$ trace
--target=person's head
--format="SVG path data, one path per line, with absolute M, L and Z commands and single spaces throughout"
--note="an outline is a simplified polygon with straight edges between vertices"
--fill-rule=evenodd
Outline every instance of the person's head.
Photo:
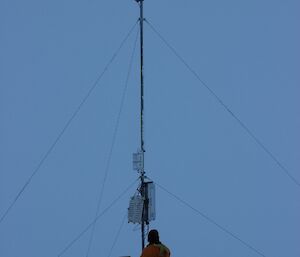
M 157 230 L 153 229 L 154 230 L 150 230 L 148 234 L 148 240 L 149 244 L 156 244 L 160 243 L 159 238 L 159 234 Z

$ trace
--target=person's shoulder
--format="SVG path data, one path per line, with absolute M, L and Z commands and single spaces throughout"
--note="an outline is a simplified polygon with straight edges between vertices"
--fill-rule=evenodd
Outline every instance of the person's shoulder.
M 169 250 L 169 248 L 164 244 L 162 244 L 162 246 Z
M 142 253 L 142 257 L 146 257 L 156 255 L 158 252 L 158 248 L 154 245 L 149 245 L 143 249 Z
M 154 245 L 159 248 L 159 256 L 164 256 L 166 257 L 170 256 L 170 252 L 169 248 L 165 245 L 161 243 L 159 244 Z
M 156 249 L 157 249 L 156 245 L 152 244 L 154 245 L 149 245 L 144 248 L 143 251 L 144 252 L 151 252 Z
M 165 249 L 169 250 L 169 249 L 165 244 L 161 243 L 156 245 L 158 246 Z
M 165 256 L 170 257 L 171 256 L 171 252 L 169 248 L 165 245 L 163 245 L 165 251 L 164 252 Z

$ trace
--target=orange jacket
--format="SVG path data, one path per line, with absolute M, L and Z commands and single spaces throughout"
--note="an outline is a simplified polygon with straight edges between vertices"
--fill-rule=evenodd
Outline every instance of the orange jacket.
M 149 245 L 145 248 L 143 250 L 141 257 L 170 257 L 170 251 L 165 245 L 161 244 L 151 244 L 153 245 Z

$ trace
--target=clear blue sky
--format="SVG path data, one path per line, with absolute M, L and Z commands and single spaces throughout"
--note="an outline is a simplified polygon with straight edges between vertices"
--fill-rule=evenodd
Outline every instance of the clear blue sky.
M 201 211 L 269 257 L 300 257 L 300 215 L 299 188 L 282 170 L 254 141 L 180 62 L 146 25 L 145 30 L 145 113 L 146 173 L 153 179 Z M 48 1 L 26 0 L 0 0 L 0 214 L 3 214 L 40 161 L 138 17 L 138 7 L 135 1 L 57 0 Z M 145 16 L 177 50 L 209 86 L 253 132 L 290 172 L 300 182 L 300 158 L 300 88 L 300 2 L 295 0 L 209 1 L 145 1 Z M 0 225 L 0 257 L 54 257 L 93 219 L 108 157 L 136 32 L 135 30 L 97 87 L 8 215 Z M 254 257 L 258 255 L 161 190 L 157 188 L 157 219 L 150 227 L 160 229 L 162 241 L 171 248 L 172 256 L 211 257 Z M 139 71 L 139 60 L 136 52 L 114 147 L 106 181 L 101 210 L 109 205 L 138 175 L 132 170 L 131 155 L 139 147 Z M 95 236 L 89 257 L 107 257 L 128 206 L 129 198 L 135 191 L 134 187 L 100 219 L 95 230 Z M 111 256 L 140 256 L 140 232 L 134 225 L 125 223 Z M 85 257 L 89 237 L 88 232 L 64 254 L 65 257 Z

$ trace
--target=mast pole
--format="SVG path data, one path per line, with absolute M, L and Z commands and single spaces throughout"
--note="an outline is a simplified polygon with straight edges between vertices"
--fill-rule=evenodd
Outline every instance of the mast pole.
M 143 72 L 144 64 L 144 60 L 143 51 L 144 53 L 143 44 L 144 40 L 143 29 L 144 20 L 143 13 L 143 1 L 145 0 L 139 0 L 140 6 L 140 20 L 139 18 L 140 24 L 140 73 L 141 79 L 140 77 L 141 87 L 141 111 L 141 135 L 141 148 L 142 152 L 145 152 L 144 145 L 144 122 L 143 118 L 144 112 L 144 79 Z
M 139 3 L 140 11 L 140 16 L 139 20 L 140 26 L 140 144 L 141 152 L 143 157 L 142 168 L 140 176 L 141 184 L 140 192 L 143 199 L 143 207 L 141 225 L 142 248 L 143 250 L 145 246 L 145 226 L 147 215 L 144 214 L 146 214 L 145 201 L 146 201 L 145 196 L 146 198 L 145 191 L 145 181 L 144 160 L 144 155 L 145 151 L 144 144 L 144 78 L 143 74 L 144 62 L 144 52 L 143 45 L 144 41 L 143 28 L 144 23 L 143 8 L 143 4 L 144 0 L 137 0 L 135 1 Z

